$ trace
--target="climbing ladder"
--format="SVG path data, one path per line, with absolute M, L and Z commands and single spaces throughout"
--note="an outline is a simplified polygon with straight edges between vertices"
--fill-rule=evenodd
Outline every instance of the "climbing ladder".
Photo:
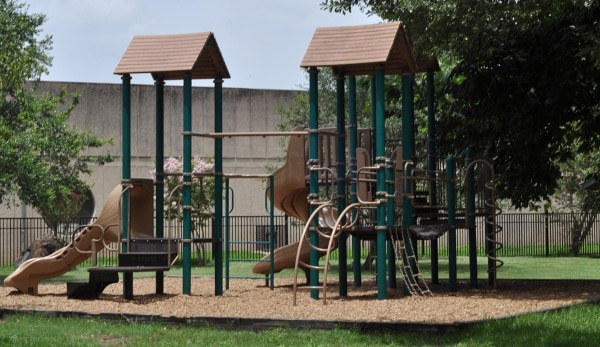
M 405 240 L 410 240 L 410 235 L 406 228 L 401 228 L 403 234 L 399 236 L 397 230 L 391 233 L 394 250 L 396 255 L 397 265 L 401 270 L 403 276 L 405 287 L 410 295 L 428 295 L 433 296 L 433 294 L 427 285 L 420 271 L 416 256 L 412 248 L 408 252 L 406 245 Z
M 353 211 L 368 208 L 374 208 L 381 202 L 377 201 L 364 201 L 359 197 L 359 201 L 346 206 L 342 212 L 338 214 L 334 208 L 331 200 L 324 202 L 313 202 L 317 207 L 310 216 L 303 230 L 299 243 L 295 266 L 293 289 L 293 305 L 296 306 L 296 296 L 298 288 L 297 277 L 299 267 L 323 271 L 323 280 L 322 285 L 312 285 L 303 286 L 304 289 L 315 289 L 322 290 L 323 298 L 323 303 L 326 304 L 327 300 L 328 265 L 330 261 L 331 253 L 337 246 L 336 241 L 343 232 L 351 230 L 357 223 L 360 213 L 352 213 Z M 320 255 L 325 254 L 325 260 L 323 266 L 309 264 L 302 261 L 300 255 L 305 245 L 317 251 Z M 316 231 L 319 239 L 318 244 L 313 244 L 308 236 L 310 230 Z M 369 171 L 375 169 L 374 167 L 364 167 L 358 170 L 360 176 L 361 170 Z
M 336 245 L 336 241 L 340 234 L 343 227 L 338 224 L 335 215 L 335 211 L 331 202 L 319 204 L 309 218 L 304 228 L 299 241 L 294 270 L 293 293 L 293 305 L 296 306 L 296 297 L 298 289 L 298 271 L 300 267 L 305 269 L 323 271 L 327 274 L 327 264 L 329 264 L 329 255 Z M 316 265 L 305 262 L 301 259 L 301 254 L 307 247 L 318 252 L 321 257 L 322 253 L 327 255 L 324 266 Z M 322 290 L 324 295 L 324 303 L 325 301 L 327 284 L 326 274 L 322 285 L 312 285 L 308 284 L 302 288 L 307 289 L 313 289 Z M 317 244 L 312 244 L 309 234 L 311 230 L 316 232 L 318 236 L 318 240 Z

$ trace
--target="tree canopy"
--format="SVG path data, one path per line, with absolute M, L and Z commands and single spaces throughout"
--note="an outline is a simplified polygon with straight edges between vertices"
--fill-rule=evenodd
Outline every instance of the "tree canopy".
M 48 52 L 52 46 L 52 36 L 43 36 L 41 28 L 46 19 L 43 14 L 27 14 L 28 6 L 15 0 L 0 0 L 0 106 L 0 202 L 12 205 L 15 197 L 36 209 L 44 218 L 48 224 L 55 227 L 55 223 L 70 219 L 79 209 L 90 186 L 82 180 L 81 175 L 92 173 L 90 164 L 95 163 L 101 164 L 112 159 L 110 155 L 93 157 L 81 155 L 86 149 L 101 147 L 111 141 L 98 138 L 88 131 L 79 131 L 67 123 L 71 112 L 78 102 L 77 96 L 62 91 L 57 95 L 42 94 L 36 91 L 36 85 L 42 75 L 47 72 L 52 60 Z
M 415 55 L 422 57 L 437 57 L 442 63 L 444 79 L 438 89 L 438 131 L 439 155 L 459 153 L 471 144 L 481 155 L 485 150 L 492 156 L 499 178 L 502 197 L 509 198 L 515 207 L 524 207 L 547 198 L 556 191 L 561 174 L 561 164 L 578 156 L 597 152 L 600 144 L 600 5 L 598 0 L 535 0 L 529 1 L 507 0 L 416 0 L 326 0 L 321 3 L 324 9 L 344 13 L 356 8 L 367 13 L 375 14 L 386 20 L 401 20 L 405 25 L 412 42 Z M 600 172 L 600 163 L 595 162 L 595 171 Z

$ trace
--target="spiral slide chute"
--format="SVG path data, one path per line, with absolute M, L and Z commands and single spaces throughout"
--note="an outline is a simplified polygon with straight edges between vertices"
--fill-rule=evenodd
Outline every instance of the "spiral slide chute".
M 304 137 L 300 136 L 291 137 L 288 145 L 286 161 L 284 165 L 274 173 L 273 177 L 274 185 L 274 204 L 277 209 L 306 223 L 310 215 L 307 199 L 309 192 L 309 188 L 306 183 L 306 169 L 305 142 Z M 278 248 L 274 252 L 274 272 L 280 272 L 281 270 L 295 267 L 295 260 L 300 242 L 297 242 Z M 268 254 L 255 264 L 252 270 L 257 274 L 263 274 L 268 275 L 270 271 L 270 255 Z M 310 246 L 307 242 L 303 242 L 301 253 L 301 257 L 304 262 L 308 263 L 310 254 Z M 325 237 L 320 237 L 319 244 L 322 247 L 327 247 L 329 239 Z M 303 130 L 303 127 L 298 127 L 293 130 L 298 131 Z M 324 221 L 321 215 L 319 224 Z
M 295 268 L 295 263 L 299 245 L 301 244 L 300 256 L 300 260 L 305 263 L 310 263 L 310 253 L 311 249 L 310 242 L 301 242 L 299 241 L 294 243 L 275 249 L 274 253 L 274 272 L 279 272 L 285 269 L 291 268 Z M 334 225 L 337 217 L 334 209 L 327 207 L 321 211 L 318 217 L 318 222 L 320 226 L 328 228 Z M 254 265 L 253 270 L 254 273 L 268 275 L 270 270 L 270 254 L 266 254 L 259 262 Z M 318 247 L 322 249 L 327 249 L 329 242 L 329 237 L 319 235 L 319 243 Z M 337 249 L 337 240 L 333 240 L 332 250 Z M 303 268 L 308 280 L 308 268 Z M 319 257 L 324 256 L 327 252 L 319 252 Z
M 62 275 L 90 257 L 93 243 L 97 252 L 110 243 L 119 241 L 119 202 L 122 192 L 122 185 L 118 184 L 112 191 L 107 198 L 102 212 L 94 224 L 90 224 L 77 233 L 68 245 L 45 257 L 33 258 L 23 263 L 11 274 L 4 281 L 4 286 L 16 288 L 22 293 L 37 294 L 40 281 Z M 147 238 L 153 236 L 153 181 L 149 179 L 136 179 L 131 181 L 130 198 L 130 208 L 132 212 L 130 216 L 130 232 L 132 238 Z
M 302 221 L 307 221 L 309 216 L 309 210 L 307 201 L 307 197 L 309 193 L 309 188 L 306 183 L 306 169 L 305 146 L 305 140 L 303 136 L 292 136 L 288 144 L 286 161 L 282 167 L 273 174 L 274 188 L 274 206 L 281 211 Z M 294 128 L 294 131 L 304 130 L 302 126 Z

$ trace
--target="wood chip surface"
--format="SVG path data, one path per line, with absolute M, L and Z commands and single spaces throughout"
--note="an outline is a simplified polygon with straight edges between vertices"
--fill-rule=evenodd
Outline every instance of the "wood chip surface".
M 293 305 L 292 279 L 275 279 L 275 290 L 265 287 L 265 280 L 231 279 L 228 290 L 223 283 L 224 293 L 220 296 L 214 296 L 215 283 L 213 278 L 193 278 L 191 282 L 191 295 L 182 295 L 183 282 L 181 277 L 166 277 L 164 283 L 165 295 L 155 295 L 155 278 L 135 278 L 134 283 L 134 300 L 125 300 L 122 296 L 123 286 L 121 282 L 108 286 L 97 300 L 67 299 L 66 284 L 40 284 L 37 296 L 17 293 L 14 288 L 0 287 L 0 308 L 5 309 L 76 312 L 153 315 L 167 317 L 221 317 L 378 322 L 437 323 L 456 323 L 503 317 L 558 308 L 586 301 L 600 299 L 600 281 L 501 281 L 494 291 L 483 284 L 477 289 L 470 288 L 467 284 L 461 283 L 456 293 L 449 292 L 447 284 L 430 286 L 434 296 L 404 296 L 402 289 L 388 289 L 388 297 L 384 300 L 377 300 L 376 284 L 372 281 L 364 281 L 361 287 L 348 286 L 348 296 L 340 297 L 337 284 L 328 284 L 326 305 L 321 292 L 319 300 L 311 299 L 307 289 L 297 291 L 297 306 Z

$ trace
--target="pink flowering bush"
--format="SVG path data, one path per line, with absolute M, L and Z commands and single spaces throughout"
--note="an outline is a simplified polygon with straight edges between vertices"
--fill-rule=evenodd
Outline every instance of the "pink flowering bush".
M 164 181 L 164 200 L 165 218 L 170 219 L 181 218 L 183 210 L 183 177 L 181 174 L 183 171 L 183 164 L 181 159 L 173 157 L 169 157 L 165 161 L 163 168 L 165 173 L 176 173 L 180 175 L 169 176 L 165 176 Z M 209 175 L 203 176 L 192 176 L 192 214 L 199 217 L 204 218 L 211 216 L 213 211 L 214 203 L 214 177 Z M 195 174 L 209 173 L 213 171 L 214 165 L 212 162 L 203 160 L 199 155 L 192 158 L 192 173 Z M 154 179 L 156 179 L 156 171 L 154 168 L 151 172 Z

